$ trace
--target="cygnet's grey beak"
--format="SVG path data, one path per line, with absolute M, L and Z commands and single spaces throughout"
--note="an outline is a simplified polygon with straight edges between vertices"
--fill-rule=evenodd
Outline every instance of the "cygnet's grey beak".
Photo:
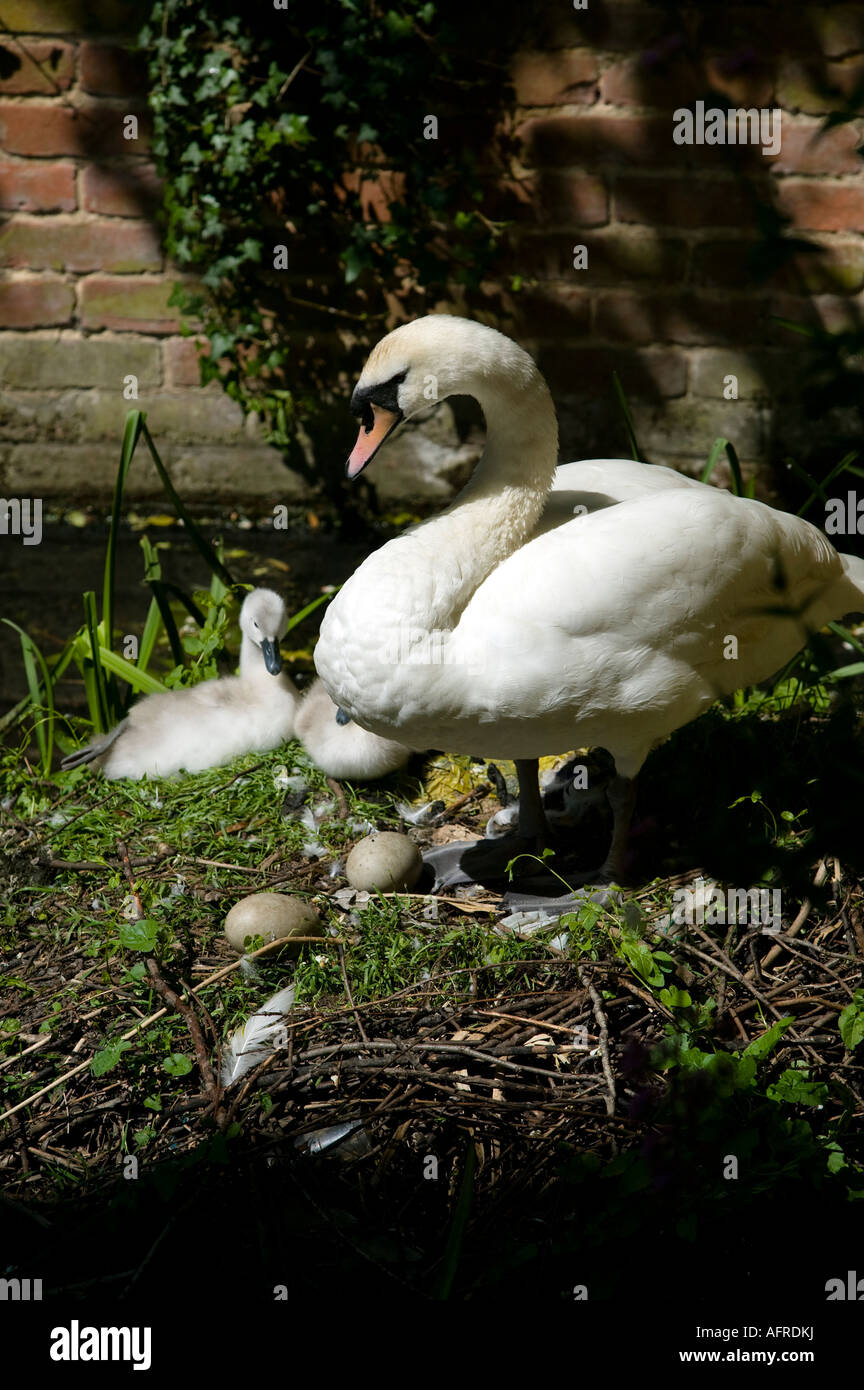
M 279 648 L 278 643 L 270 639 L 263 638 L 260 643 L 260 647 L 263 655 L 267 671 L 272 675 L 278 675 L 282 669 L 282 660 Z
M 346 713 L 341 707 L 338 707 L 335 718 L 338 725 L 343 726 L 349 724 L 351 721 L 351 716 Z

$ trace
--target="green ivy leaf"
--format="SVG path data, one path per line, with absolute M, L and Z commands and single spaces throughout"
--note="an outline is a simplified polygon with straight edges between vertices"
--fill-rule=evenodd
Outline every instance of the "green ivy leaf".
M 91 1072 L 94 1077 L 99 1077 L 111 1071 L 118 1063 L 123 1053 L 131 1048 L 131 1042 L 120 1040 L 113 1043 L 108 1044 L 95 1054 L 91 1062 Z
M 175 1076 L 182 1076 L 188 1074 L 192 1069 L 194 1064 L 191 1058 L 183 1054 L 173 1053 L 164 1059 L 163 1064 L 163 1069 L 169 1074 Z

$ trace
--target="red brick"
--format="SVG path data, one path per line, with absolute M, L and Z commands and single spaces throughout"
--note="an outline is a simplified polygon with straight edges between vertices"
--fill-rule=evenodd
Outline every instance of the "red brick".
M 538 5 L 531 8 L 532 41 L 538 49 L 576 48 L 587 45 L 595 49 L 604 49 L 624 52 L 654 44 L 667 27 L 668 21 L 662 12 L 640 0 L 606 0 L 602 6 L 590 0 L 586 9 L 575 11 L 570 3 Z
M 761 340 L 766 331 L 766 302 L 750 294 L 737 299 L 728 294 L 714 295 L 694 291 L 678 294 L 649 294 L 627 290 L 603 291 L 595 297 L 593 336 L 601 340 L 625 343 L 677 343 L 685 345 L 736 344 Z
M 674 123 L 671 111 L 664 115 L 611 115 L 592 111 L 579 115 L 532 117 L 521 125 L 519 132 L 524 142 L 527 161 L 539 166 L 582 165 L 591 170 L 605 169 L 612 165 L 635 165 L 641 168 L 668 168 L 683 172 L 693 164 L 705 165 L 719 171 L 727 169 L 730 154 L 725 147 L 695 144 L 691 146 L 676 144 L 673 139 Z M 736 167 L 755 168 L 762 158 L 758 147 L 736 146 L 734 154 Z
M 735 107 L 764 107 L 773 104 L 775 80 L 771 62 L 763 57 L 756 46 L 750 45 L 743 52 L 737 44 L 734 51 L 706 59 L 703 92 L 696 95 L 704 95 L 704 85 L 721 94 Z
M 562 233 L 555 236 L 526 236 L 514 252 L 512 265 L 516 273 L 566 278 L 576 287 L 585 288 L 599 284 L 634 279 L 660 279 L 667 283 L 682 278 L 686 270 L 687 246 L 682 241 L 645 236 L 602 233 L 584 236 L 578 241 L 576 233 Z M 586 245 L 588 253 L 588 264 L 584 270 L 574 269 L 574 249 L 575 245 Z
M 3 22 L 11 32 L 33 34 L 132 33 L 136 31 L 141 21 L 141 13 L 138 6 L 129 4 L 128 0 L 3 0 Z
M 853 231 L 864 232 L 864 182 L 848 183 L 784 179 L 777 183 L 777 202 L 782 211 L 789 215 L 798 228 L 830 231 Z
M 668 108 L 687 104 L 704 94 L 705 82 L 700 72 L 684 58 L 677 54 L 657 57 L 649 52 L 614 64 L 604 72 L 601 83 L 602 100 L 610 104 Z
M 603 225 L 608 221 L 608 196 L 603 180 L 592 176 L 543 171 L 536 178 L 533 206 L 540 220 L 562 225 L 572 225 L 584 227 Z
M 802 59 L 785 62 L 781 68 L 777 96 L 778 102 L 785 110 L 798 111 L 812 115 L 824 115 L 843 106 L 864 80 L 864 58 L 854 57 L 841 61 L 825 63 L 822 59 L 807 61 Z
M 206 340 L 189 337 L 168 338 L 163 345 L 164 378 L 166 387 L 196 387 L 201 385 L 200 357 L 199 348 L 203 348 L 205 356 L 209 351 L 209 344 Z
M 522 52 L 513 61 L 513 76 L 517 100 L 520 104 L 528 106 L 546 106 L 579 102 L 590 103 L 596 100 L 596 86 L 598 71 L 596 54 L 586 49 L 550 53 Z
M 123 217 L 151 216 L 160 206 L 162 185 L 154 166 L 140 162 L 121 166 L 89 166 L 82 172 L 83 207 L 90 212 Z
M 61 280 L 37 278 L 0 282 L 0 327 L 5 328 L 32 328 L 62 325 L 71 321 L 75 299 L 73 288 Z
M 8 153 L 43 156 L 70 155 L 91 158 L 101 155 L 138 155 L 149 151 L 150 133 L 150 117 L 144 109 L 133 109 L 127 112 L 97 103 L 75 108 L 33 101 L 19 104 L 0 103 L 0 141 Z M 138 115 L 138 139 L 126 140 L 123 134 L 125 115 Z
M 557 344 L 548 348 L 541 347 L 538 353 L 538 364 L 555 395 L 597 395 L 604 392 L 613 393 L 612 372 L 617 371 L 628 397 L 653 400 L 681 396 L 685 393 L 687 381 L 687 362 L 685 354 L 674 349 L 653 349 L 645 351 L 594 347 L 562 348 Z
M 108 328 L 117 330 L 161 334 L 178 333 L 180 325 L 177 309 L 167 303 L 173 287 L 173 282 L 154 277 L 91 275 L 80 283 L 79 302 L 83 327 L 88 328 Z
M 695 181 L 661 175 L 653 178 L 623 175 L 617 179 L 614 192 L 615 218 L 624 222 L 677 227 L 739 226 L 751 224 L 753 216 L 753 203 L 739 183 L 730 181 Z
M 514 310 L 518 318 L 518 326 L 522 334 L 534 337 L 553 337 L 584 336 L 588 334 L 591 298 L 587 291 L 555 285 L 547 285 L 523 290 L 513 300 Z
M 74 166 L 66 164 L 0 162 L 0 209 L 7 210 L 37 212 L 74 211 L 77 205 Z
M 21 216 L 12 220 L 0 230 L 0 255 L 7 266 L 37 269 L 63 269 L 80 272 L 93 270 L 122 271 L 158 270 L 162 268 L 162 254 L 157 231 L 148 223 L 85 222 L 63 218 L 29 218 Z
M 583 116 L 561 116 L 531 119 L 523 124 L 520 132 L 524 139 L 530 161 L 539 165 L 584 164 L 595 168 L 610 163 L 638 164 L 653 163 L 665 157 L 666 162 L 677 162 L 677 148 L 672 142 L 672 123 L 668 117 L 622 117 L 587 113 Z
M 81 45 L 80 64 L 80 78 L 83 89 L 91 94 L 123 97 L 146 92 L 148 84 L 145 55 L 110 45 L 86 42 Z
M 11 39 L 0 43 L 0 65 L 6 69 L 12 64 L 18 64 L 10 76 L 0 82 L 0 94 L 52 94 L 70 87 L 74 78 L 75 49 L 72 45 L 59 41 L 45 41 L 30 39 L 26 44 L 26 54 Z
M 816 40 L 823 55 L 827 57 L 838 57 L 845 54 L 864 51 L 864 10 L 858 5 L 839 5 L 817 6 L 808 9 L 807 14 L 814 31 Z
M 773 289 L 785 289 L 801 293 L 832 294 L 855 293 L 864 286 L 864 244 L 857 242 L 834 242 L 817 250 L 795 254 L 776 261 L 776 265 L 766 274 L 754 266 L 754 255 L 758 257 L 764 246 L 756 239 L 752 241 L 732 240 L 725 242 L 703 243 L 694 249 L 692 274 L 695 282 L 739 290 L 761 285 Z
M 794 258 L 785 279 L 790 287 L 801 288 L 803 292 L 816 295 L 827 294 L 856 294 L 864 288 L 864 245 L 861 241 L 843 242 L 833 240 L 818 254 L 800 255 Z
M 836 127 L 822 134 L 822 122 L 791 117 L 784 113 L 782 121 L 782 138 L 780 153 L 770 161 L 774 171 L 787 173 L 808 173 L 838 175 L 861 172 L 862 159 L 857 153 L 857 147 L 862 141 L 863 122 L 857 121 Z

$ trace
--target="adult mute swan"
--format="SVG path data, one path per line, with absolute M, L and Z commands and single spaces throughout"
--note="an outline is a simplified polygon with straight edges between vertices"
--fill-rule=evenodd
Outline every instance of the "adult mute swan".
M 772 675 L 826 622 L 864 606 L 864 561 L 842 555 L 808 522 L 651 465 L 605 459 L 557 467 L 557 421 L 549 390 L 529 354 L 496 330 L 464 319 L 437 314 L 400 326 L 374 347 L 350 403 L 362 426 L 346 470 L 355 479 L 401 422 L 452 394 L 475 396 L 484 411 L 486 450 L 467 486 L 443 513 L 406 531 L 371 555 L 344 585 L 325 615 L 314 657 L 330 697 L 361 727 L 419 750 L 430 747 L 517 761 L 520 786 L 520 837 L 534 840 L 544 832 L 536 759 L 573 746 L 602 746 L 614 757 L 616 772 L 606 791 L 614 814 L 611 844 L 600 874 L 607 880 L 618 875 L 634 798 L 634 779 L 652 747 L 726 693 Z
M 284 601 L 273 591 L 261 588 L 251 591 L 243 602 L 239 620 L 242 636 L 239 675 L 204 681 L 195 687 L 148 695 L 133 706 L 126 718 L 109 733 L 63 759 L 64 770 L 89 762 L 98 763 L 107 779 L 160 777 L 183 770 L 191 773 L 226 763 L 243 753 L 270 750 L 292 737 L 299 694 L 283 669 L 278 643 L 288 622 Z

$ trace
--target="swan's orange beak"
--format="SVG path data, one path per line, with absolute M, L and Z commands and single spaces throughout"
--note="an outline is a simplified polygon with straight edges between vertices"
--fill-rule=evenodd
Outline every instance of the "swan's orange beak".
M 393 412 L 376 405 L 372 405 L 373 423 L 371 427 L 361 426 L 355 446 L 349 457 L 347 465 L 347 475 L 350 480 L 357 477 L 402 418 L 401 412 Z

